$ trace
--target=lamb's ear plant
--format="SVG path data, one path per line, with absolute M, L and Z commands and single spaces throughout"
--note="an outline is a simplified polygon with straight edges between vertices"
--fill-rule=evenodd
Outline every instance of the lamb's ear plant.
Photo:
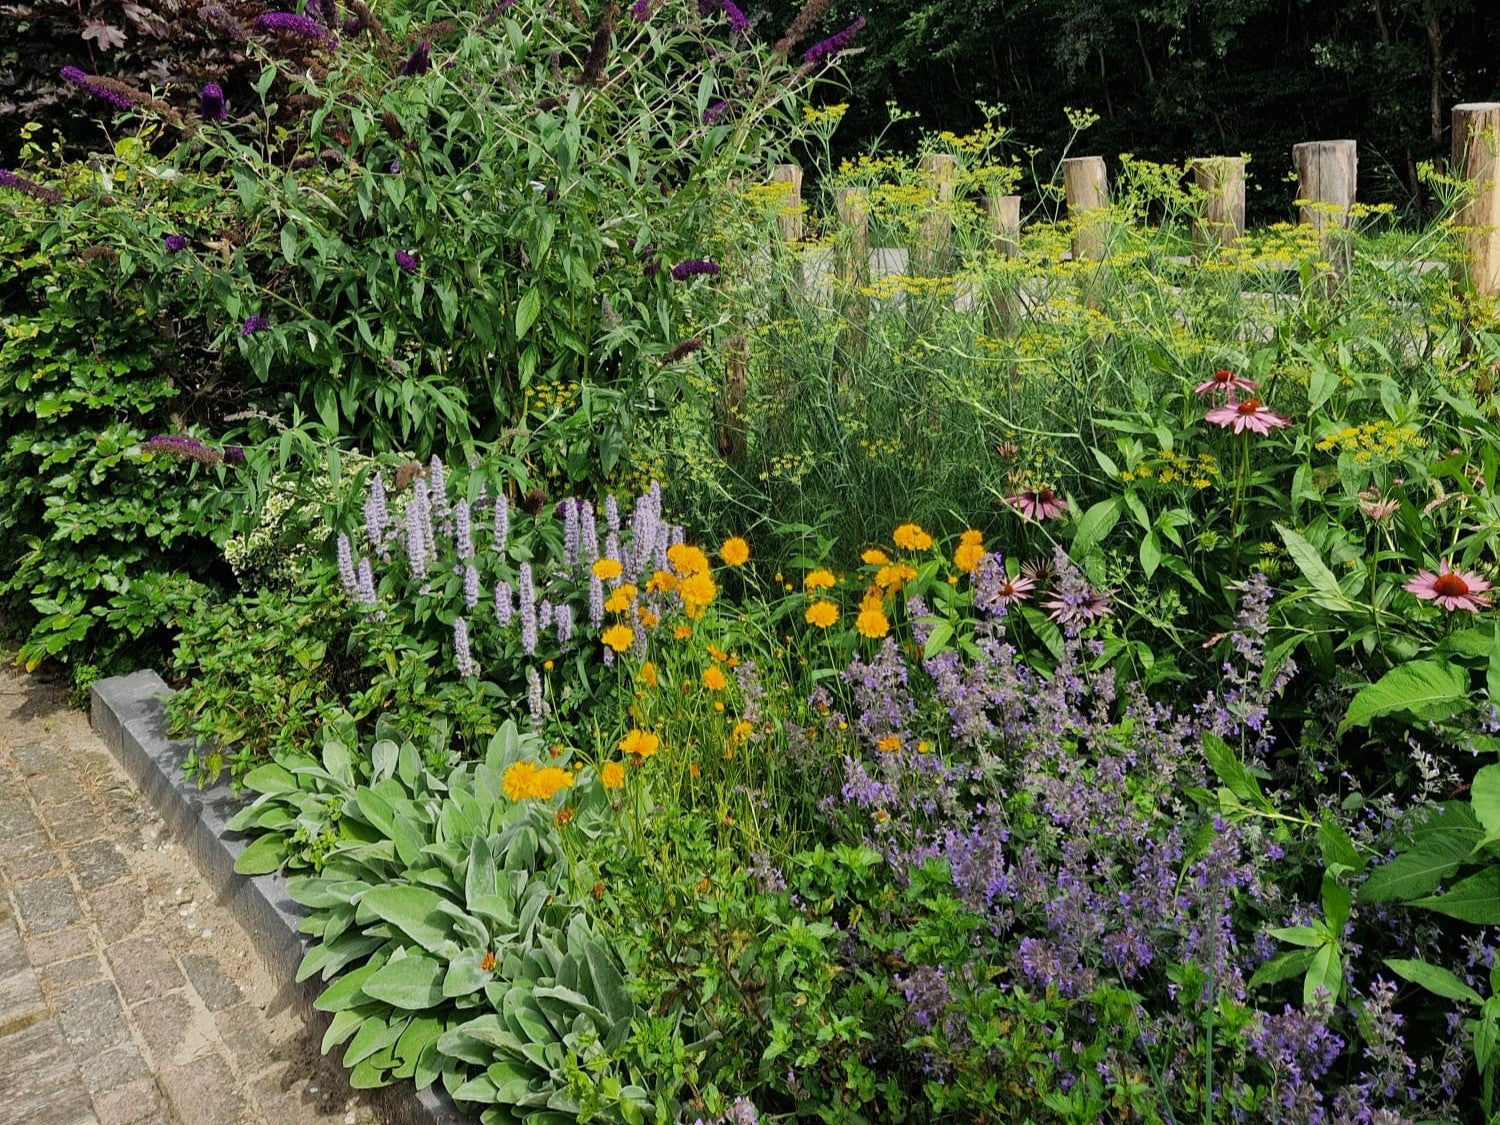
M 343 1044 L 353 1086 L 363 1089 L 409 1078 L 422 1088 L 440 1079 L 457 1101 L 483 1107 L 481 1121 L 543 1124 L 577 1120 L 638 1123 L 659 1120 L 669 1102 L 615 1062 L 639 1012 L 626 987 L 619 958 L 592 926 L 574 888 L 560 831 L 597 835 L 611 812 L 601 785 L 563 756 L 547 757 L 537 739 L 506 723 L 482 760 L 443 771 L 439 739 L 426 754 L 381 723 L 367 755 L 351 740 L 352 722 L 331 725 L 320 758 L 293 752 L 250 772 L 244 783 L 261 795 L 230 822 L 233 829 L 261 833 L 236 864 L 249 875 L 290 866 L 289 895 L 307 911 L 301 929 L 313 939 L 297 978 L 329 981 L 315 1005 L 334 1016 L 323 1042 L 325 1052 Z M 523 786 L 541 758 L 572 801 L 564 806 Z

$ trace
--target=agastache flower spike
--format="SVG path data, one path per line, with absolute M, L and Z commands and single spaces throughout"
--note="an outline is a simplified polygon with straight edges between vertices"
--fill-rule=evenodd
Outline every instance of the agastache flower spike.
M 584 501 L 580 532 L 581 552 L 581 562 L 590 567 L 599 557 L 597 526 L 593 504 Z
M 531 564 L 523 561 L 519 569 L 519 610 L 523 651 L 528 655 L 534 655 L 538 643 L 537 628 L 537 600 Z
M 605 610 L 605 600 L 602 582 L 597 575 L 590 573 L 589 582 L 589 618 L 591 626 L 598 628 L 603 625 Z
M 337 563 L 341 581 L 347 595 L 351 598 L 355 598 L 358 593 L 358 582 L 354 565 L 350 540 L 347 534 L 340 533 L 337 539 Z
M 553 625 L 559 645 L 566 646 L 570 640 L 574 629 L 574 618 L 572 606 L 565 603 L 555 607 L 553 615 Z
M 494 604 L 497 621 L 503 627 L 508 626 L 514 614 L 514 601 L 512 589 L 507 582 L 502 581 L 497 584 L 494 594 Z
M 473 565 L 469 565 L 464 568 L 464 592 L 466 609 L 472 610 L 476 607 L 480 599 L 480 583 L 478 571 Z
M 507 495 L 502 491 L 496 496 L 493 525 L 493 546 L 496 553 L 504 555 L 507 547 L 509 528 L 509 505 Z
M 621 527 L 621 517 L 616 499 L 612 494 L 606 497 L 605 513 L 607 527 L 610 533 L 618 533 Z
M 455 660 L 459 675 L 467 679 L 478 675 L 478 667 L 474 661 L 471 651 L 467 625 L 463 617 L 455 618 L 454 629 Z
M 563 502 L 564 528 L 563 546 L 564 554 L 564 565 L 570 570 L 576 566 L 578 561 L 580 527 L 577 501 L 569 499 Z
M 528 688 L 527 697 L 529 713 L 535 722 L 539 723 L 544 720 L 546 713 L 546 707 L 542 685 L 539 674 L 534 666 L 527 666 L 527 680 Z
M 384 548 L 385 531 L 388 520 L 387 498 L 382 475 L 377 473 L 371 477 L 368 494 L 364 507 L 367 537 L 370 549 L 379 551 Z
M 459 559 L 471 559 L 474 554 L 471 525 L 471 511 L 467 500 L 459 500 L 454 507 L 455 545 Z
M 359 565 L 356 582 L 357 590 L 357 600 L 362 604 L 373 607 L 377 602 L 377 594 L 374 582 L 372 569 L 369 557 L 361 558 Z

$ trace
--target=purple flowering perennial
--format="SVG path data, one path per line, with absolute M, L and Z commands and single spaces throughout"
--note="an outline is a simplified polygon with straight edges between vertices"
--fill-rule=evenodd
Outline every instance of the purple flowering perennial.
M 704 111 L 702 117 L 703 123 L 711 125 L 719 122 L 725 115 L 729 108 L 728 102 L 724 100 L 719 100 L 708 106 Z
M 720 0 L 720 5 L 726 16 L 732 30 L 736 32 L 744 32 L 750 29 L 750 21 L 733 0 Z
M 129 109 L 134 103 L 134 99 L 121 90 L 105 86 L 77 67 L 68 66 L 61 69 L 60 76 L 66 81 L 77 86 L 86 92 L 107 102 L 119 109 Z
M 62 202 L 62 193 L 56 189 L 46 187 L 6 169 L 0 169 L 0 187 L 8 188 L 47 203 L 58 204 Z
M 353 559 L 351 542 L 347 534 L 340 533 L 337 539 L 337 563 L 341 581 L 347 595 L 351 598 L 357 597 L 359 588 L 356 570 Z
M 422 41 L 408 58 L 401 69 L 401 76 L 412 77 L 428 73 L 431 69 L 430 42 Z
M 186 238 L 180 234 L 169 234 L 164 237 L 164 244 L 165 250 L 169 253 L 177 253 L 186 248 L 187 242 Z
M 494 594 L 494 605 L 497 621 L 503 627 L 508 626 L 513 617 L 515 611 L 513 593 L 509 583 L 502 581 L 496 586 Z
M 257 18 L 255 25 L 259 30 L 284 32 L 304 38 L 323 39 L 327 33 L 323 26 L 312 18 L 296 13 L 277 11 L 264 13 Z
M 210 82 L 204 85 L 200 94 L 200 115 L 204 120 L 221 121 L 225 120 L 227 116 L 226 104 L 223 90 L 219 84 Z
M 241 329 L 241 338 L 247 338 L 269 327 L 270 323 L 269 318 L 263 315 L 252 315 L 245 320 Z
M 865 17 L 861 16 L 845 28 L 810 48 L 804 54 L 804 61 L 808 63 L 816 63 L 824 61 L 846 48 L 866 23 Z
M 417 271 L 418 267 L 418 263 L 416 257 L 406 250 L 397 250 L 395 253 L 395 261 L 399 268 L 408 273 L 413 273 Z
M 670 273 L 674 280 L 684 280 L 695 275 L 716 276 L 721 272 L 719 265 L 711 260 L 702 259 L 685 261 L 673 267 Z
M 636 0 L 629 11 L 632 19 L 639 23 L 644 23 L 649 19 L 650 13 L 650 0 Z
M 470 643 L 467 625 L 463 617 L 457 617 L 454 623 L 454 635 L 455 661 L 459 675 L 467 679 L 478 675 L 478 667 L 473 658 Z

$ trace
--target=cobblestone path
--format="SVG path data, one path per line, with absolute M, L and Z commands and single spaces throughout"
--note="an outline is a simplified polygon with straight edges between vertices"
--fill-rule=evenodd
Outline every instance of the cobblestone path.
M 317 1037 L 303 1022 L 289 996 L 252 955 L 246 939 L 199 878 L 189 854 L 168 838 L 159 820 L 135 795 L 120 768 L 57 686 L 9 667 L 0 653 L 0 1125 L 365 1125 L 372 1113 L 351 1096 L 336 1057 L 320 1058 Z

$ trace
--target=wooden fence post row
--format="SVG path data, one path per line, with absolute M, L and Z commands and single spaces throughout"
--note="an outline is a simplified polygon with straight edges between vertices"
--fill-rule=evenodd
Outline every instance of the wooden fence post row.
M 1468 103 L 1455 106 L 1452 120 L 1453 166 L 1455 171 L 1472 184 L 1472 194 L 1457 217 L 1465 247 L 1468 282 L 1477 293 L 1488 296 L 1500 295 L 1500 187 L 1496 184 L 1500 173 L 1500 103 Z

